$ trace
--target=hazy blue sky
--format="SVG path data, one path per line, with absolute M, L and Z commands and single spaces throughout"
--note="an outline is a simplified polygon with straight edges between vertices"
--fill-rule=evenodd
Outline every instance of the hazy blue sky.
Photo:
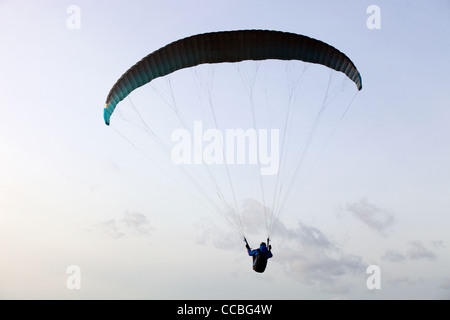
M 82 1 L 0 1 L 0 299 L 92 299 L 311 299 L 450 299 L 450 238 L 448 230 L 450 223 L 450 64 L 446 62 L 450 53 L 450 4 L 445 1 Z M 144 156 L 103 120 L 103 107 L 110 88 L 129 67 L 151 52 L 175 40 L 198 33 L 238 29 L 271 29 L 303 34 L 329 43 L 348 55 L 362 73 L 363 89 L 356 97 L 348 113 L 314 162 L 273 237 L 274 256 L 263 275 L 253 272 L 242 241 L 219 218 L 157 166 Z M 381 289 L 370 290 L 366 284 L 369 265 L 377 265 L 381 272 Z M 67 289 L 67 268 L 72 265 L 80 266 L 81 289 Z M 380 7 L 380 29 L 368 29 L 369 5 Z M 138 106 L 141 99 L 151 99 L 152 90 L 137 93 L 135 102 Z M 244 211 L 258 210 L 258 203 L 240 198 L 245 204 Z M 256 232 L 250 240 L 254 247 L 263 239 Z M 79 10 L 79 20 L 73 21 L 74 8 Z M 164 125 L 166 117 L 156 111 Z

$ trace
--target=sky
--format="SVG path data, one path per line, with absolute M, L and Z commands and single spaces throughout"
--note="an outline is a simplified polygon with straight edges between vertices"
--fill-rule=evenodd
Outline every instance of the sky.
M 450 120 L 449 63 L 450 4 L 446 1 L 205 1 L 18 1 L 0 0 L 0 299 L 434 299 L 450 299 L 449 211 L 450 205 Z M 173 41 L 199 33 L 244 29 L 269 29 L 303 34 L 329 43 L 349 56 L 361 73 L 364 88 L 353 99 L 335 102 L 341 113 L 326 112 L 334 122 L 321 121 L 328 134 L 314 134 L 305 171 L 271 238 L 273 255 L 264 274 L 254 273 L 242 239 L 183 179 L 184 175 L 151 144 L 155 141 L 147 136 L 149 144 L 120 124 L 104 125 L 103 109 L 108 92 L 121 75 L 144 56 Z M 199 105 L 208 106 L 204 88 L 213 87 L 216 101 L 233 96 L 231 88 L 219 94 L 222 66 L 171 75 L 177 106 L 190 105 L 184 95 L 193 91 Z M 165 103 L 152 104 L 169 86 L 163 80 L 160 87 L 143 88 L 122 102 L 124 109 L 136 106 L 143 114 L 151 110 L 150 124 L 164 133 L 178 127 Z M 247 196 L 252 184 L 259 186 L 259 175 L 245 185 L 236 177 L 235 184 L 243 187 L 238 199 L 246 234 L 253 248 L 266 237 L 261 222 L 253 213 L 264 211 L 260 201 Z M 308 66 L 302 90 L 295 94 L 299 102 L 308 95 L 321 105 L 330 72 L 325 71 L 325 80 L 315 88 L 323 68 Z M 242 70 L 230 67 L 234 75 L 257 74 L 260 82 L 266 63 L 244 66 Z M 241 113 L 230 112 L 217 115 L 225 127 Z M 197 115 L 183 109 L 190 126 Z M 222 79 L 233 84 L 240 82 L 225 73 Z M 194 90 L 189 87 L 204 78 L 208 80 Z M 234 170 L 246 172 L 246 167 L 233 166 Z M 174 142 L 166 135 L 166 146 Z M 276 119 L 273 112 L 265 121 Z M 236 108 L 242 105 L 226 100 Z

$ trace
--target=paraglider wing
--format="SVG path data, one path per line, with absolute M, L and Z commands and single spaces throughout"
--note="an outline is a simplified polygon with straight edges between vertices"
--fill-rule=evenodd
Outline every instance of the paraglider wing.
M 356 84 L 358 91 L 362 89 L 361 76 L 352 61 L 344 54 L 335 48 L 321 41 L 298 34 L 277 31 L 259 30 L 241 30 L 239 31 L 229 31 L 215 32 L 196 35 L 176 41 L 151 53 L 125 72 L 111 89 L 107 98 L 104 110 L 104 119 L 106 124 L 110 125 L 110 118 L 117 104 L 134 90 L 148 83 L 154 79 L 167 75 L 177 70 L 202 64 L 211 63 L 238 62 L 246 60 L 265 60 L 269 59 L 288 60 L 300 60 L 306 62 L 320 64 L 335 70 L 342 72 Z

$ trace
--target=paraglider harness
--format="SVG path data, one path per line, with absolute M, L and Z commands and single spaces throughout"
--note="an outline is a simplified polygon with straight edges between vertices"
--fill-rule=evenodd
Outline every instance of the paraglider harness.
M 261 251 L 260 248 L 253 250 L 258 252 L 253 255 L 252 254 L 253 264 L 253 270 L 256 272 L 261 273 L 265 271 L 267 264 L 268 257 L 267 256 L 270 252 L 270 248 L 269 244 L 270 240 L 268 237 L 266 248 L 267 246 L 267 251 L 265 252 Z M 246 248 L 247 248 L 249 255 L 251 251 L 252 251 L 245 237 L 244 236 L 244 240 L 246 244 Z

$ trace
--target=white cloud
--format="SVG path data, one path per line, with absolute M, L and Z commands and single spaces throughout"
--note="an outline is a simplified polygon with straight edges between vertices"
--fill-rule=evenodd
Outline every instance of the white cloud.
M 398 277 L 386 280 L 386 282 L 392 285 L 397 286 L 406 284 L 409 285 L 410 285 L 425 281 L 422 279 L 420 279 L 414 280 L 407 276 L 402 276 Z
M 143 214 L 135 212 L 133 213 L 125 213 L 125 215 L 123 219 L 122 220 L 123 223 L 129 231 L 135 234 L 148 235 L 151 231 L 155 229 L 155 228 L 150 226 L 150 222 L 148 218 Z
M 362 258 L 358 256 L 345 253 L 322 232 L 317 228 L 300 223 L 297 228 L 287 233 L 293 240 L 282 257 L 282 262 L 285 266 L 289 275 L 304 283 L 311 284 L 317 282 L 326 286 L 327 290 L 334 288 L 341 287 L 338 280 L 341 276 L 358 273 L 364 273 L 365 268 L 362 262 Z
M 385 235 L 389 227 L 393 225 L 394 221 L 394 217 L 392 213 L 386 209 L 377 206 L 368 202 L 366 198 L 361 198 L 358 202 L 350 203 L 345 204 L 346 210 L 350 212 L 358 219 L 370 228 L 378 232 L 383 235 Z
M 94 226 L 94 229 L 103 234 L 109 237 L 111 237 L 115 239 L 118 239 L 124 236 L 125 234 L 119 230 L 116 220 L 112 219 L 110 219 L 102 222 Z
M 278 220 L 277 233 L 277 243 L 273 246 L 274 259 L 283 266 L 288 276 L 306 284 L 319 284 L 324 292 L 335 293 L 349 292 L 347 286 L 340 283 L 339 279 L 344 276 L 358 273 L 365 274 L 365 267 L 360 256 L 347 254 L 323 232 L 319 228 L 300 222 L 292 227 L 286 227 L 282 222 Z M 243 242 L 237 242 L 235 234 L 223 232 L 217 225 L 212 224 L 210 220 L 205 219 L 196 224 L 200 231 L 198 243 L 205 244 L 210 243 L 219 249 L 223 249 L 244 246 Z M 243 218 L 250 234 L 262 233 L 264 229 L 264 209 L 260 203 L 252 199 L 248 199 L 243 206 Z
M 389 250 L 380 258 L 383 260 L 393 262 L 402 262 L 406 260 L 407 258 L 403 253 L 393 250 Z
M 437 258 L 437 254 L 429 248 L 421 241 L 417 240 L 414 240 L 407 243 L 408 248 L 403 252 L 397 250 L 389 249 L 380 259 L 391 262 L 402 262 L 408 260 L 421 260 L 423 259 L 434 260 Z M 431 246 L 436 249 L 444 248 L 443 241 L 432 241 Z
M 95 225 L 90 229 L 93 231 L 112 238 L 117 239 L 129 236 L 149 236 L 151 232 L 157 228 L 152 227 L 148 218 L 143 214 L 135 212 L 131 213 L 126 212 L 122 219 L 110 219 L 99 223 Z
M 409 247 L 410 247 L 408 251 L 407 252 L 408 257 L 413 260 L 426 259 L 433 260 L 437 258 L 436 254 L 429 249 L 425 247 L 423 243 L 420 241 L 415 240 L 417 241 L 412 241 L 408 243 Z
M 213 223 L 211 219 L 207 218 L 200 220 L 196 222 L 195 226 L 200 232 L 195 240 L 197 244 L 204 245 L 211 243 L 215 248 L 224 250 L 231 249 L 239 247 L 239 245 L 243 245 L 243 241 L 238 243 L 236 235 L 230 231 L 225 232 L 223 229 Z

